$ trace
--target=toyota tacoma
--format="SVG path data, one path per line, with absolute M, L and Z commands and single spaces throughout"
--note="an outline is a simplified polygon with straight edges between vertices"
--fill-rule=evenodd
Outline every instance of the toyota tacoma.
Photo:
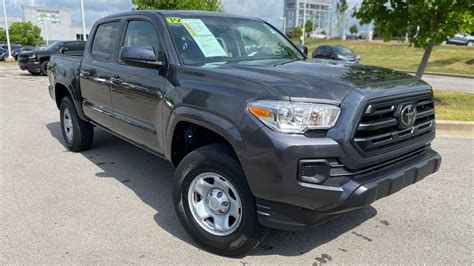
M 49 93 L 60 111 L 60 123 L 65 144 L 70 151 L 77 152 L 91 147 L 94 127 L 99 127 L 169 161 L 175 166 L 173 201 L 178 219 L 189 234 L 204 248 L 221 255 L 238 256 L 257 246 L 270 228 L 286 230 L 302 230 L 329 220 L 343 213 L 361 208 L 417 182 L 440 169 L 441 157 L 430 147 L 435 135 L 435 113 L 432 89 L 428 84 L 409 75 L 387 69 L 327 60 L 308 59 L 296 46 L 273 26 L 259 19 L 217 13 L 190 11 L 134 11 L 101 18 L 93 27 L 83 54 L 52 56 L 48 65 Z

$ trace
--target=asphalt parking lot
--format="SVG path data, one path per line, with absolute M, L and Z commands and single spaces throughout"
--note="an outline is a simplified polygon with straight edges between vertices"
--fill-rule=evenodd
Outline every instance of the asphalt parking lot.
M 15 64 L 0 64 L 0 139 L 1 143 L 0 164 L 0 264 L 130 263 L 229 264 L 393 264 L 473 264 L 473 205 L 474 141 L 468 140 L 438 138 L 433 147 L 440 152 L 444 159 L 440 172 L 390 197 L 381 200 L 369 207 L 342 216 L 337 219 L 305 232 L 289 232 L 273 231 L 263 243 L 245 257 L 233 259 L 217 256 L 202 250 L 191 240 L 178 223 L 171 201 L 171 187 L 174 168 L 166 162 L 97 128 L 93 148 L 81 153 L 69 153 L 63 145 L 59 123 L 59 114 L 47 91 L 47 77 L 30 75 L 17 69 Z

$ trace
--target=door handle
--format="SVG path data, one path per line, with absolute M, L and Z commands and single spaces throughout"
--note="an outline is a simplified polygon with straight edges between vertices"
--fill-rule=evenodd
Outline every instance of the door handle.
M 90 78 L 91 74 L 89 71 L 86 71 L 84 70 L 80 72 L 80 76 L 85 79 L 86 79 Z
M 111 85 L 120 85 L 124 83 L 124 80 L 119 77 L 121 76 L 115 75 L 113 76 L 109 79 L 110 86 Z

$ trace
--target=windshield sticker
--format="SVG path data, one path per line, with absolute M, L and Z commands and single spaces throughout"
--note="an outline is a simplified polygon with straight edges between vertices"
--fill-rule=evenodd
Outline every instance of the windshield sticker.
M 178 17 L 167 17 L 166 20 L 168 23 L 173 24 L 180 24 L 182 23 L 182 19 Z
M 228 56 L 227 52 L 224 49 L 216 38 L 209 29 L 203 22 L 202 20 L 198 19 L 182 19 L 181 24 L 185 27 L 201 50 L 205 57 Z

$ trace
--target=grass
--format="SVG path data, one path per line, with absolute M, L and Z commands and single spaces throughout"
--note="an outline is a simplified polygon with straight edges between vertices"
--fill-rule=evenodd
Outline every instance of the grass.
M 12 61 L 0 61 L 0 64 L 10 64 L 19 63 L 15 60 L 10 60 Z
M 474 94 L 461 93 L 457 92 L 448 91 L 440 90 L 435 90 L 434 93 L 435 97 L 436 113 L 436 119 L 443 120 L 471 121 L 474 121 Z
M 361 63 L 364 64 L 402 70 L 416 71 L 423 54 L 423 49 L 414 48 L 402 43 L 384 43 L 379 41 L 369 42 L 365 41 L 339 40 L 308 40 L 306 43 L 310 53 L 318 46 L 323 44 L 338 45 L 343 45 L 353 50 L 361 56 Z M 436 46 L 433 50 L 426 72 L 432 72 L 462 74 L 474 75 L 474 65 L 469 65 L 465 63 L 470 60 L 474 60 L 474 48 L 463 46 Z

